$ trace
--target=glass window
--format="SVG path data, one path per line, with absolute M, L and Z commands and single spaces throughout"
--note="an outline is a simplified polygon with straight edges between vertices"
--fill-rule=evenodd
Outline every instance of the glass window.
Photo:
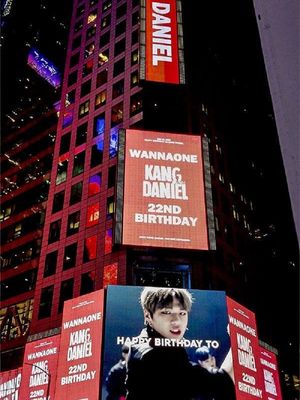
M 69 73 L 68 80 L 68 86 L 70 86 L 77 82 L 77 71 L 72 72 L 70 75 Z
M 63 281 L 61 284 L 59 300 L 58 312 L 61 313 L 63 310 L 64 303 L 65 301 L 73 298 L 73 289 L 74 281 L 73 279 L 70 279 Z
M 119 96 L 123 94 L 124 92 L 124 79 L 121 79 L 113 85 L 113 87 L 112 98 L 114 99 Z
M 78 146 L 86 142 L 87 134 L 88 125 L 89 124 L 85 123 L 81 125 L 77 128 L 76 137 L 76 144 L 74 145 Z
M 101 48 L 108 44 L 110 40 L 110 31 L 108 31 L 104 33 L 100 36 L 100 43 L 99 47 Z
M 76 11 L 76 17 L 78 17 L 84 13 L 84 4 L 83 4 L 81 5 L 80 5 Z
M 102 181 L 102 177 L 101 173 L 89 177 L 88 190 L 88 196 L 91 196 L 95 194 L 100 193 L 101 185 Z
M 71 136 L 71 132 L 68 132 L 61 137 L 60 148 L 59 154 L 61 155 L 69 151 L 70 145 Z
M 139 82 L 138 75 L 138 71 L 135 71 L 131 73 L 131 88 L 137 86 Z
M 78 117 L 81 118 L 88 114 L 89 112 L 90 100 L 88 100 L 86 101 L 79 106 Z
M 100 136 L 100 135 L 104 135 L 105 127 L 105 113 L 102 113 L 100 114 L 94 118 L 94 122 L 93 137 Z
M 75 33 L 81 30 L 83 26 L 83 20 L 80 20 L 76 22 L 74 26 L 74 31 Z
M 88 18 L 87 23 L 89 24 L 97 19 L 97 13 L 98 12 L 95 11 L 91 12 L 88 16 Z
M 78 48 L 80 46 L 81 42 L 81 37 L 80 35 L 76 37 L 73 41 L 72 46 L 72 50 L 74 50 Z
M 103 105 L 105 105 L 106 101 L 106 90 L 104 90 L 102 91 L 96 95 L 95 100 L 95 108 L 97 108 Z
M 125 51 L 126 42 L 125 38 L 121 40 L 116 43 L 114 47 L 114 53 L 115 57 L 119 55 L 120 54 Z
M 87 58 L 93 54 L 95 50 L 95 46 L 94 42 L 89 44 L 88 44 L 85 49 L 84 54 L 84 58 Z
M 53 213 L 57 212 L 63 209 L 64 199 L 65 191 L 61 191 L 57 193 L 55 193 L 53 201 L 52 212 Z
M 103 65 L 107 62 L 108 62 L 109 58 L 109 49 L 106 50 L 101 52 L 99 52 L 98 57 L 98 66 L 102 66 Z
M 103 2 L 102 7 L 102 12 L 104 12 L 111 8 L 112 4 L 112 0 L 107 0 Z
M 41 294 L 40 302 L 39 304 L 39 308 L 38 319 L 42 319 L 45 318 L 50 317 L 51 313 L 53 297 L 54 287 L 55 286 L 51 285 L 42 289 Z
M 106 83 L 107 83 L 107 79 L 108 73 L 107 69 L 106 69 L 102 71 L 97 74 L 96 87 L 98 87 Z
M 56 185 L 57 185 L 65 181 L 66 181 L 67 176 L 68 160 L 64 160 L 66 161 L 60 162 L 58 163 L 57 172 L 56 181 Z
M 141 93 L 136 93 L 138 94 L 133 95 L 130 100 L 130 116 L 132 116 L 142 111 L 142 98 Z
M 103 29 L 109 26 L 111 22 L 111 15 L 109 14 L 105 16 L 102 19 L 101 24 L 101 28 Z
M 112 127 L 122 122 L 123 120 L 123 102 L 121 102 L 112 107 L 111 114 L 111 125 Z
M 133 13 L 132 16 L 132 26 L 133 26 L 139 23 L 139 12 L 137 11 Z
M 114 211 L 114 206 L 115 208 L 114 201 L 114 196 L 110 196 L 107 200 L 107 208 L 106 215 L 107 219 L 111 219 L 113 217 Z
M 70 205 L 76 204 L 76 203 L 81 201 L 83 184 L 82 182 L 79 182 L 71 186 L 70 203 Z
M 58 251 L 53 251 L 55 252 L 48 253 L 46 256 L 44 270 L 44 275 L 42 276 L 46 277 L 50 276 L 56 273 Z
M 50 244 L 58 240 L 59 240 L 60 236 L 61 224 L 61 220 L 59 220 L 52 222 L 50 225 L 49 235 L 48 239 L 48 243 Z
M 69 215 L 68 219 L 67 228 L 67 236 L 70 236 L 78 232 L 79 231 L 80 221 L 80 211 L 77 211 Z
M 108 188 L 114 187 L 115 183 L 116 173 L 116 165 L 112 165 L 114 166 L 109 167 L 108 174 Z
M 111 253 L 112 249 L 112 229 L 110 228 L 111 229 L 107 229 L 105 235 L 105 243 L 104 254 L 108 254 Z
M 139 60 L 139 52 L 137 48 L 136 50 L 134 50 L 131 54 L 131 64 L 132 66 L 137 64 Z
M 89 80 L 85 82 L 81 87 L 80 97 L 82 97 L 90 93 L 91 89 L 91 80 Z
M 83 66 L 83 70 L 82 73 L 83 77 L 85 77 L 91 73 L 93 69 L 93 59 L 91 59 Z
M 63 266 L 63 270 L 70 269 L 68 268 L 73 268 L 76 264 L 76 263 L 77 243 L 73 243 L 67 246 L 66 247 L 64 253 Z
M 126 31 L 126 20 L 125 20 L 121 21 L 121 22 L 117 24 L 116 29 L 116 37 L 122 34 Z
M 114 263 L 103 267 L 105 268 L 104 269 L 103 276 L 103 286 L 104 288 L 108 286 L 106 285 L 116 285 L 117 283 L 118 267 L 118 263 Z
M 71 56 L 70 61 L 70 68 L 71 68 L 76 65 L 77 65 L 79 61 L 79 57 L 80 53 L 78 52 L 76 53 L 75 54 Z
M 86 226 L 89 227 L 97 224 L 99 220 L 100 215 L 99 208 L 99 203 L 95 203 L 95 204 L 90 205 L 87 207 L 87 211 Z
M 138 43 L 138 39 L 139 37 L 137 28 L 136 30 L 132 32 L 131 39 L 132 44 L 131 42 L 132 46 L 133 45 L 137 43 Z
M 64 128 L 72 124 L 73 120 L 73 110 L 68 110 L 64 112 L 63 117 L 63 122 L 62 127 Z
M 94 24 L 94 25 L 90 27 L 87 31 L 86 36 L 86 40 L 87 40 L 93 37 L 94 35 L 95 37 L 96 31 L 96 24 Z
M 122 5 L 117 8 L 116 15 L 117 18 L 120 18 L 126 14 L 127 8 L 127 3 L 123 3 Z
M 102 138 L 99 138 L 99 141 L 95 144 L 92 147 L 91 158 L 91 162 L 90 164 L 91 168 L 101 164 L 103 160 L 103 150 L 104 142 Z
M 67 107 L 72 104 L 74 104 L 75 100 L 75 98 L 76 90 L 74 89 L 72 90 L 68 93 L 66 94 L 65 103 L 66 107 Z
M 115 77 L 123 72 L 124 72 L 125 68 L 125 60 L 123 57 L 122 59 L 118 61 L 114 64 L 113 75 Z
M 74 158 L 73 170 L 72 175 L 73 177 L 78 175 L 82 173 L 84 170 L 85 155 L 85 151 L 84 151 L 75 155 Z
M 80 295 L 83 295 L 91 292 L 94 291 L 95 279 L 95 273 L 93 272 L 89 272 L 81 275 L 81 282 L 80 291 Z
M 110 138 L 109 151 L 109 155 L 110 159 L 116 156 L 118 151 L 118 128 L 112 128 L 110 131 Z
M 83 262 L 88 262 L 95 259 L 96 258 L 97 250 L 97 235 L 92 235 L 94 236 L 87 237 L 84 242 L 84 249 Z

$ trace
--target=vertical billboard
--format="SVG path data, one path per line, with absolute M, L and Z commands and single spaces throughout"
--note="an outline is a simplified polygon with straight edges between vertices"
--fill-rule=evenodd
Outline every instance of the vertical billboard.
M 21 382 L 22 376 L 22 368 L 11 370 L 0 373 L 0 399 L 5 400 L 20 400 L 21 398 L 19 395 L 19 390 Z
M 263 390 L 264 395 L 263 398 L 265 400 L 282 400 L 279 373 L 276 356 L 274 353 L 260 346 L 260 362 L 262 370 L 263 376 L 264 385 Z
M 57 366 L 59 350 L 60 335 L 56 335 L 45 339 L 46 338 L 40 340 L 31 342 L 26 344 L 24 357 L 22 378 L 20 390 L 20 399 L 31 399 L 39 400 L 41 399 L 50 400 L 54 399 Z
M 229 329 L 231 342 L 235 384 L 237 400 L 252 400 L 260 398 L 263 398 L 263 386 L 262 373 L 260 363 L 260 351 L 257 333 L 255 314 L 243 306 L 228 297 L 227 298 L 229 320 Z
M 102 340 L 103 306 L 103 290 L 100 290 L 65 302 L 64 306 L 59 357 L 55 395 L 55 399 L 64 400 L 99 400 L 100 367 Z
M 158 132 L 133 130 L 120 131 L 116 223 L 116 233 L 115 242 L 127 245 L 152 246 L 158 247 L 203 250 L 209 249 L 204 176 L 202 153 L 202 141 L 200 136 Z M 121 137 L 125 131 L 125 138 Z
M 142 0 L 141 8 L 140 61 L 140 78 L 151 81 L 176 84 L 184 83 L 183 41 L 182 39 L 181 4 L 179 0 L 163 0 L 159 1 L 147 0 Z
M 230 339 L 227 331 L 228 319 L 225 292 L 209 291 L 131 286 L 117 286 L 108 286 L 107 291 L 103 356 L 102 399 L 116 398 L 123 399 L 127 391 L 127 400 L 136 399 L 142 400 L 167 399 L 181 400 L 193 398 L 198 399 L 235 400 L 235 392 L 233 380 L 231 376 L 232 364 L 230 366 Z M 209 363 L 205 366 L 203 358 L 204 353 L 210 357 Z

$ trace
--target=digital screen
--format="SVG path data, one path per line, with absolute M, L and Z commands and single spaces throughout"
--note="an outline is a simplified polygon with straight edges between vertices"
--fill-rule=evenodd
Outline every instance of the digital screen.
M 61 75 L 55 65 L 43 55 L 35 49 L 31 48 L 29 52 L 28 59 L 28 64 L 43 78 L 54 87 L 57 88 L 61 85 Z

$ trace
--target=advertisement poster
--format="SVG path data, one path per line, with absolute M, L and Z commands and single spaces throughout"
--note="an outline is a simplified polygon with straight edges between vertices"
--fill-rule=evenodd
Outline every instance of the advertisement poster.
M 276 355 L 270 351 L 260 346 L 260 362 L 262 370 L 264 383 L 263 393 L 264 393 L 263 400 L 282 400 L 279 373 L 277 362 Z
M 102 399 L 123 398 L 128 389 L 127 399 L 168 399 L 181 400 L 185 399 L 228 400 L 235 399 L 234 383 L 230 375 L 230 339 L 227 331 L 228 319 L 225 293 L 220 291 L 209 291 L 131 286 L 117 286 L 108 286 L 106 300 L 106 310 L 103 355 L 102 384 Z M 128 363 L 127 387 L 125 387 L 126 368 L 123 366 Z M 219 367 L 224 367 L 228 372 L 220 372 Z
M 20 399 L 50 400 L 54 400 L 54 396 L 56 377 L 57 365 L 59 350 L 60 335 L 56 335 L 51 337 L 31 342 L 26 344 L 24 357 L 22 377 L 20 392 Z
M 145 75 L 146 80 L 168 83 L 174 83 L 176 84 L 180 82 L 179 73 L 178 48 L 177 14 L 176 4 L 176 0 L 162 0 L 158 2 L 151 0 L 146 0 L 146 77 Z
M 22 368 L 11 370 L 0 373 L 0 399 L 3 400 L 21 400 L 21 397 L 19 395 L 19 390 L 21 382 L 22 376 Z
M 147 131 L 126 130 L 125 149 L 125 165 L 123 209 L 123 231 L 122 244 L 133 245 L 205 250 L 209 248 L 208 241 L 206 208 L 202 153 L 201 136 Z
M 103 308 L 103 289 L 92 293 L 69 300 L 65 302 L 64 306 L 61 337 L 57 376 L 55 398 L 61 400 L 98 400 L 99 387 L 100 381 L 100 367 L 102 340 Z
M 262 373 L 260 363 L 260 354 L 259 343 L 257 333 L 255 314 L 243 306 L 228 297 L 227 298 L 229 320 L 229 329 L 231 341 L 232 353 L 237 400 L 244 400 L 263 399 L 263 384 Z

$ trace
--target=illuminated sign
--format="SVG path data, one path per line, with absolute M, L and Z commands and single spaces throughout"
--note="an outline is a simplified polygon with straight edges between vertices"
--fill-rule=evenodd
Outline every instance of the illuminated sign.
M 60 335 L 56 335 L 51 337 L 32 342 L 26 344 L 24 359 L 21 385 L 20 390 L 20 399 L 54 399 L 54 395 L 59 347 Z
M 54 87 L 57 88 L 61 85 L 61 75 L 58 70 L 51 61 L 50 61 L 44 56 L 39 52 L 36 49 L 32 48 L 29 53 L 28 58 L 28 64 L 43 78 Z
M 179 17 L 181 11 L 177 9 L 178 0 L 162 0 L 158 2 L 151 0 L 144 0 L 142 4 L 142 9 L 146 8 L 142 14 L 146 17 L 141 19 L 141 52 L 141 64 L 140 75 L 142 79 L 159 82 L 178 84 L 184 82 L 183 50 L 181 37 L 182 35 L 182 28 Z
M 231 342 L 233 362 L 234 372 L 234 377 L 236 388 L 236 394 L 237 400 L 253 400 L 259 398 L 263 398 L 263 384 L 261 367 L 260 362 L 260 351 L 256 325 L 255 314 L 233 300 L 227 297 L 227 302 L 229 318 L 229 327 Z
M 123 346 L 131 346 L 131 354 L 128 360 L 128 376 L 127 387 L 129 391 L 128 398 L 141 399 L 177 399 L 204 398 L 214 398 L 230 400 L 234 400 L 234 384 L 229 374 L 223 372 L 214 376 L 199 364 L 197 366 L 197 349 L 206 348 L 212 357 L 212 366 L 225 368 L 226 357 L 230 352 L 230 339 L 227 331 L 228 319 L 225 293 L 221 291 L 182 290 L 194 299 L 190 311 L 185 317 L 183 308 L 179 308 L 180 318 L 176 309 L 171 310 L 175 313 L 170 316 L 169 302 L 161 319 L 161 332 L 156 331 L 151 321 L 145 323 L 145 316 L 141 294 L 147 288 L 136 286 L 124 286 L 112 285 L 107 288 L 102 377 L 102 399 L 106 399 L 113 394 L 118 398 L 123 398 L 125 389 L 119 383 L 117 388 L 111 375 L 115 374 L 112 367 L 118 363 L 118 371 L 121 377 L 123 365 L 121 361 Z M 173 299 L 172 288 L 150 288 L 167 294 L 160 299 Z M 163 325 L 169 328 L 164 330 Z
M 61 400 L 98 400 L 99 385 L 100 379 L 100 367 L 102 340 L 103 306 L 103 289 L 77 298 L 66 301 L 64 305 L 60 349 L 58 365 L 55 398 Z
M 22 368 L 11 370 L 0 373 L 0 399 L 9 400 L 17 400 L 21 397 L 19 397 L 19 392 L 22 376 Z
M 200 136 L 135 130 L 126 130 L 125 150 L 124 188 L 118 187 L 117 203 L 117 231 L 121 234 L 115 238 L 116 242 L 128 245 L 134 245 L 205 250 L 209 249 L 206 215 L 206 207 L 202 153 L 202 141 Z M 119 154 L 119 172 L 122 168 L 121 165 L 122 161 Z M 119 212 L 121 202 L 123 206 L 123 214 Z M 124 198 L 119 197 L 120 192 L 124 193 Z M 122 223 L 118 218 L 122 214 Z
M 282 400 L 281 390 L 280 385 L 279 372 L 277 362 L 276 355 L 270 351 L 260 346 L 260 362 L 263 374 L 264 388 L 263 386 L 264 399 L 269 400 Z

